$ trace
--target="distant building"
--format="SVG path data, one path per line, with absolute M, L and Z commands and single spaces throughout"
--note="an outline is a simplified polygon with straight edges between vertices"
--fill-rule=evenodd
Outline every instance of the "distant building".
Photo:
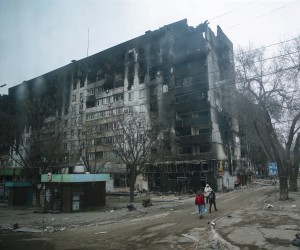
M 126 186 L 126 166 L 109 160 L 112 153 L 109 149 L 109 144 L 113 143 L 113 139 L 106 130 L 117 125 L 112 122 L 107 122 L 107 118 L 134 110 L 156 117 L 164 130 L 164 137 L 168 139 L 164 158 L 153 162 L 147 162 L 147 168 L 144 174 L 137 179 L 138 189 L 169 191 L 195 190 L 205 186 L 208 181 L 216 190 L 233 186 L 236 179 L 234 173 L 239 164 L 240 152 L 238 133 L 238 125 L 230 98 L 231 90 L 235 89 L 234 80 L 233 45 L 218 26 L 216 36 L 205 22 L 194 28 L 189 26 L 186 19 L 163 27 L 153 31 L 148 31 L 143 35 L 81 60 L 73 61 L 69 64 L 9 89 L 9 95 L 15 102 L 16 114 L 19 119 L 20 130 L 29 148 L 35 139 L 39 139 L 39 153 L 35 156 L 40 158 L 42 163 L 59 172 L 66 171 L 70 166 L 88 164 L 87 172 L 96 173 L 109 173 L 114 177 L 114 181 L 107 184 L 111 189 Z M 46 149 L 55 151 L 51 158 Z

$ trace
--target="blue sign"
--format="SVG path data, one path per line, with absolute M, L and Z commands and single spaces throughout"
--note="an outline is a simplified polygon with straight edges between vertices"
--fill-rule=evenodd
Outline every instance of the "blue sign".
M 269 176 L 276 176 L 278 175 L 277 164 L 276 162 L 272 162 L 268 164 L 269 172 Z

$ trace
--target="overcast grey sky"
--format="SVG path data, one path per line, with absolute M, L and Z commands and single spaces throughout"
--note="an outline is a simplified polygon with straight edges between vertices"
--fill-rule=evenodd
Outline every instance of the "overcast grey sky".
M 89 44 L 88 54 L 91 55 L 136 37 L 142 35 L 148 30 L 154 30 L 166 25 L 186 18 L 189 25 L 194 27 L 206 20 L 210 21 L 209 25 L 214 32 L 218 24 L 236 47 L 241 46 L 246 46 L 250 43 L 259 46 L 272 44 L 292 38 L 300 34 L 300 0 L 234 0 L 230 1 L 226 0 L 0 0 L 0 85 L 8 84 L 0 89 L 0 94 L 7 94 L 9 88 L 63 66 L 70 63 L 73 59 L 79 60 L 87 56 L 88 40 Z

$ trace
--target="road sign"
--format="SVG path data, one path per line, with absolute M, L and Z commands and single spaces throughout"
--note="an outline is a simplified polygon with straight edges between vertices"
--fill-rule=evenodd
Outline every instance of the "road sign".
M 268 164 L 269 172 L 269 176 L 276 176 L 278 175 L 277 164 L 276 162 L 271 162 Z

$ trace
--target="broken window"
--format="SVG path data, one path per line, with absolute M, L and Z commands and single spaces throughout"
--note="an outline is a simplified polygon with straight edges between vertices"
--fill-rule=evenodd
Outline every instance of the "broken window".
M 101 145 L 101 138 L 95 138 L 94 140 L 94 144 L 97 145 Z
M 183 147 L 181 150 L 180 154 L 188 154 L 192 153 L 192 148 L 190 147 Z
M 139 98 L 143 98 L 146 97 L 146 89 L 143 89 L 139 90 Z
M 178 128 L 176 132 L 177 136 L 187 136 L 191 135 L 191 127 L 181 127 L 179 130 Z
M 132 92 L 128 92 L 128 101 L 133 101 L 134 97 L 134 93 Z
M 150 80 L 152 81 L 156 79 L 157 72 L 157 68 L 154 66 L 150 66 L 149 72 Z
M 83 116 L 79 116 L 78 120 L 79 124 L 82 124 L 83 122 Z
M 84 78 L 82 76 L 80 79 L 80 88 L 83 88 L 84 86 Z
M 76 94 L 73 94 L 72 97 L 72 102 L 75 102 L 76 100 Z
M 73 82 L 73 90 L 76 90 L 77 86 L 77 79 L 74 79 Z
M 103 151 L 99 151 L 101 152 L 95 152 L 95 159 L 102 159 L 103 157 Z
M 151 102 L 150 105 L 150 111 L 155 112 L 158 110 L 157 106 L 157 102 Z
M 146 110 L 146 106 L 147 105 L 143 104 L 141 105 L 140 106 L 140 112 L 145 112 Z
M 150 96 L 158 95 L 157 94 L 157 87 L 151 87 L 150 90 Z
M 92 88 L 90 89 L 87 90 L 88 95 L 94 95 L 94 88 Z
M 132 63 L 131 62 L 128 66 L 128 81 L 129 85 L 132 85 L 134 80 L 134 64 Z
M 96 87 L 95 90 L 96 93 L 100 93 L 104 91 L 103 87 L 102 86 L 100 87 Z
M 188 95 L 184 95 L 182 96 L 178 96 L 175 98 L 175 102 L 178 103 L 184 103 L 189 101 Z
M 123 94 L 118 94 L 120 95 L 114 95 L 113 98 L 114 103 L 115 102 L 121 100 L 123 100 Z
M 134 55 L 135 49 L 131 49 L 130 51 L 129 49 L 128 56 L 128 60 L 132 62 L 135 60 L 135 56 Z
M 111 115 L 111 110 L 106 110 L 108 111 L 104 111 L 104 117 L 110 117 Z
M 104 98 L 103 102 L 104 101 L 103 103 L 105 104 L 109 104 L 110 103 L 110 99 L 111 98 L 108 97 Z
M 103 99 L 99 99 L 98 101 L 97 99 L 97 106 L 99 106 L 103 104 Z
M 202 128 L 198 130 L 199 134 L 203 134 L 210 133 L 210 132 L 209 128 Z
M 198 93 L 196 93 L 196 100 L 199 101 L 207 99 L 206 98 L 206 94 L 202 91 Z
M 142 82 L 143 84 L 145 80 L 146 70 L 146 66 L 144 62 L 145 61 L 140 61 L 139 64 L 139 71 L 138 73 L 140 85 Z
M 204 146 L 200 146 L 200 153 L 210 152 L 211 148 L 210 145 L 202 145 Z
M 168 85 L 163 85 L 163 93 L 167 93 L 168 91 Z

